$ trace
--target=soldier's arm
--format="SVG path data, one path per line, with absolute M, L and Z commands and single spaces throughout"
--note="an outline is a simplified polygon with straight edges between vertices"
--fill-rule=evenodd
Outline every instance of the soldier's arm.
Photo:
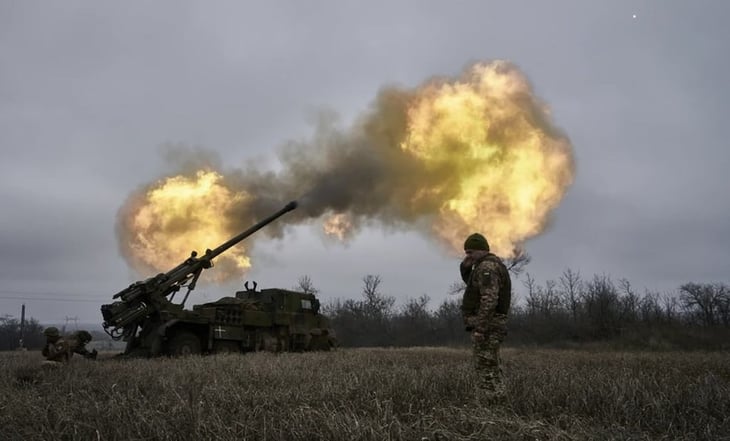
M 55 361 L 59 354 L 59 352 L 55 343 L 48 343 L 44 349 L 43 354 L 48 360 Z
M 480 303 L 479 310 L 477 314 L 477 320 L 478 326 L 474 329 L 478 332 L 484 332 L 487 324 L 491 321 L 498 303 L 500 287 L 499 270 L 498 263 L 488 260 L 480 263 L 474 270 L 479 272 L 475 274 L 475 280 L 478 284 L 480 296 Z
M 60 351 L 64 354 L 64 358 L 67 360 L 71 358 L 73 353 L 70 345 L 67 340 L 62 340 L 59 345 L 60 347 Z
M 469 259 L 464 259 L 460 264 L 460 274 L 462 279 L 464 283 L 468 283 L 470 274 L 471 274 L 473 262 Z
M 62 341 L 52 344 L 48 345 L 48 350 L 46 358 L 51 361 L 63 361 L 67 360 L 69 355 L 68 346 Z
M 92 358 L 90 359 L 96 358 L 97 354 L 96 350 L 92 351 L 88 351 L 88 349 L 84 346 L 86 345 L 80 345 L 73 348 L 73 352 L 74 352 L 81 355 L 86 358 Z

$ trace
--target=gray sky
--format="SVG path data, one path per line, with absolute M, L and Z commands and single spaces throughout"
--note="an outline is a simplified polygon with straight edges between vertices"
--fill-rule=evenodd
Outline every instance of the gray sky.
M 730 5 L 723 1 L 588 1 L 541 2 L 442 1 L 102 2 L 2 1 L 0 9 L 0 313 L 17 315 L 24 301 L 31 316 L 50 323 L 73 315 L 85 322 L 101 321 L 99 306 L 140 276 L 131 271 L 119 253 L 114 231 L 117 212 L 131 192 L 172 172 L 160 146 L 178 144 L 214 150 L 228 168 L 242 167 L 254 159 L 263 171 L 279 168 L 277 152 L 287 141 L 311 138 L 316 112 L 328 108 L 347 124 L 367 110 L 383 86 L 415 87 L 434 75 L 457 75 L 468 63 L 502 58 L 515 63 L 530 79 L 538 96 L 549 104 L 555 121 L 573 141 L 577 176 L 545 232 L 525 245 L 533 260 L 528 269 L 541 283 L 569 267 L 588 277 L 603 273 L 630 280 L 636 288 L 670 292 L 686 281 L 730 283 L 730 197 L 724 173 L 730 166 L 725 120 L 730 110 L 730 89 L 727 84 Z M 428 293 L 436 307 L 458 276 L 458 259 L 419 234 L 375 228 L 364 230 L 345 247 L 328 241 L 310 224 L 286 229 L 283 239 L 258 240 L 252 257 L 254 268 L 246 277 L 268 287 L 292 288 L 300 276 L 309 274 L 324 299 L 359 297 L 365 274 L 381 275 L 383 292 L 402 299 Z M 214 299 L 235 289 L 201 283 L 194 302 Z

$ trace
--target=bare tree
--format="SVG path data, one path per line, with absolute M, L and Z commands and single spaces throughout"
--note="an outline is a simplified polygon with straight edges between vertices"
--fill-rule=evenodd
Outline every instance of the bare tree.
M 562 289 L 562 298 L 564 303 L 570 312 L 573 322 L 577 322 L 578 314 L 578 310 L 580 306 L 580 293 L 583 283 L 581 279 L 580 273 L 569 268 L 563 271 L 563 272 L 559 278 L 559 282 Z
M 508 270 L 516 276 L 518 276 L 523 272 L 525 268 L 531 261 L 531 257 L 524 248 L 519 247 L 514 250 L 514 256 L 510 258 L 503 260 Z
M 368 274 L 362 278 L 363 284 L 363 295 L 368 299 L 375 297 L 379 294 L 379 287 L 382 282 L 382 278 L 378 275 L 374 275 Z
M 717 284 L 716 286 L 719 292 L 718 297 L 718 310 L 720 314 L 720 318 L 722 322 L 725 327 L 730 327 L 730 289 L 727 285 L 721 284 Z
M 450 295 L 456 295 L 460 294 L 464 292 L 466 288 L 466 284 L 464 282 L 460 281 L 456 281 L 451 284 L 448 289 L 447 294 Z
M 527 293 L 526 304 L 528 311 L 529 315 L 536 315 L 540 308 L 540 292 L 541 288 L 537 284 L 536 280 L 534 278 L 530 273 L 526 273 L 525 279 L 522 284 L 527 288 Z
M 428 303 L 430 302 L 430 298 L 426 293 L 417 298 L 408 298 L 401 310 L 401 314 L 404 318 L 412 320 L 425 320 L 430 317 L 430 313 L 428 309 Z
M 688 283 L 680 286 L 680 300 L 683 306 L 690 314 L 695 315 L 702 324 L 709 327 L 717 325 L 723 322 L 724 325 L 730 326 L 730 317 L 723 317 L 723 312 L 728 310 L 727 302 L 729 302 L 730 293 L 727 286 L 723 284 L 706 284 Z
M 394 297 L 383 295 L 379 289 L 383 279 L 378 275 L 372 275 L 368 274 L 362 279 L 363 283 L 363 291 L 365 311 L 372 317 L 378 317 L 380 318 L 387 317 L 391 314 L 395 301 Z
M 678 309 L 678 300 L 676 296 L 669 294 L 664 294 L 662 297 L 662 301 L 664 317 L 667 322 L 671 322 L 679 318 Z
M 543 292 L 542 291 L 540 306 L 542 311 L 544 315 L 549 317 L 555 314 L 560 308 L 560 299 L 557 292 L 556 287 L 556 282 L 553 280 L 547 280 L 545 284 L 545 288 Z
M 553 280 L 546 281 L 544 288 L 538 285 L 534 277 L 527 272 L 523 284 L 527 289 L 526 305 L 530 314 L 535 315 L 539 314 L 545 318 L 549 318 L 560 310 L 560 299 L 556 290 L 556 282 Z
M 619 297 L 618 292 L 613 282 L 609 276 L 604 274 L 603 276 L 594 275 L 593 280 L 587 283 L 585 291 L 582 297 L 587 317 L 592 323 L 598 337 L 609 337 L 617 332 L 621 332 L 621 323 L 619 319 Z
M 317 294 L 319 291 L 319 289 L 315 288 L 311 278 L 309 275 L 302 275 L 298 280 L 297 285 L 294 289 L 305 293 L 306 294 Z
M 621 305 L 620 318 L 623 323 L 634 321 L 637 316 L 637 311 L 639 304 L 639 299 L 632 287 L 628 279 L 623 278 L 619 280 L 619 286 L 624 295 L 621 299 Z
M 649 324 L 656 321 L 661 321 L 664 315 L 662 310 L 659 293 L 646 290 L 642 298 L 638 301 L 637 308 L 637 316 L 639 320 Z
M 460 302 L 446 298 L 441 304 L 434 314 L 434 318 L 437 322 L 437 326 L 442 330 L 441 333 L 446 340 L 447 343 L 453 344 L 453 343 L 461 340 L 465 334 Z

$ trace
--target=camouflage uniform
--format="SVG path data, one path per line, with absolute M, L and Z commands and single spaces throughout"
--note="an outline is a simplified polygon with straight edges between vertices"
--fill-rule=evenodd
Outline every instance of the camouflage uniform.
M 506 325 L 511 293 L 511 282 L 508 271 L 500 259 L 486 250 L 480 250 L 473 254 L 478 257 L 465 259 L 461 266 L 462 277 L 467 285 L 464 295 L 462 310 L 467 331 L 471 331 L 475 368 L 478 374 L 479 398 L 487 402 L 502 401 L 506 395 L 500 363 L 499 348 L 506 334 Z
M 96 359 L 98 353 L 95 348 L 93 351 L 88 351 L 86 348 L 86 344 L 92 340 L 92 336 L 89 332 L 82 330 L 73 333 L 68 339 L 68 343 L 70 347 L 71 353 L 76 353 L 81 355 L 85 358 L 90 359 Z
M 42 350 L 42 354 L 48 362 L 59 363 L 68 362 L 72 354 L 71 348 L 68 342 L 63 338 L 55 327 L 50 327 L 43 330 L 47 340 L 45 345 Z

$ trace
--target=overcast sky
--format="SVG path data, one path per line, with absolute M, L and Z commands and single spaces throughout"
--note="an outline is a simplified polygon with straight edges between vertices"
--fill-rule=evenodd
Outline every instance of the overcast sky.
M 730 4 L 724 1 L 392 1 L 45 2 L 0 0 L 0 314 L 18 315 L 23 302 L 31 315 L 48 324 L 74 315 L 84 322 L 101 322 L 100 305 L 141 276 L 133 272 L 119 254 L 114 228 L 117 212 L 131 192 L 172 172 L 160 146 L 172 144 L 200 147 L 216 152 L 226 167 L 237 168 L 255 159 L 264 171 L 278 168 L 277 152 L 288 141 L 312 137 L 315 113 L 326 108 L 348 123 L 368 109 L 382 86 L 415 87 L 434 75 L 458 75 L 469 63 L 499 59 L 513 61 L 530 79 L 537 95 L 550 106 L 555 123 L 572 139 L 577 176 L 544 233 L 525 244 L 533 259 L 527 270 L 541 283 L 570 267 L 588 278 L 597 273 L 627 279 L 639 290 L 670 292 L 686 281 L 730 283 L 730 196 L 725 172 L 730 168 L 728 143 Z M 323 300 L 359 297 L 365 274 L 381 275 L 383 292 L 402 299 L 428 293 L 435 308 L 458 277 L 458 258 L 448 255 L 435 243 L 413 232 L 366 229 L 345 247 L 324 240 L 311 225 L 288 229 L 282 240 L 258 241 L 252 257 L 254 267 L 245 277 L 267 287 L 292 288 L 303 274 L 311 277 Z M 200 284 L 194 302 L 212 300 L 235 289 Z

